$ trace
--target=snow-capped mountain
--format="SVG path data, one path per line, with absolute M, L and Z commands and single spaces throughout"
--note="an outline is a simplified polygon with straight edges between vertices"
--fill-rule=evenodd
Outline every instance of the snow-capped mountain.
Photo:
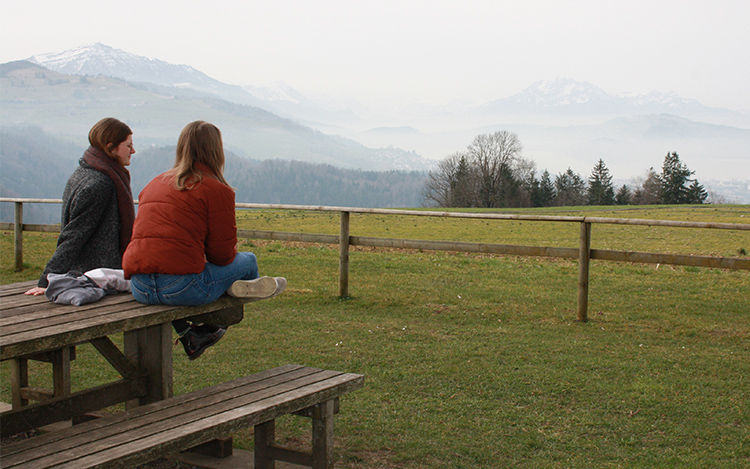
M 243 104 L 258 105 L 259 100 L 238 86 L 227 84 L 212 78 L 188 65 L 174 65 L 161 60 L 140 56 L 99 43 L 95 43 L 57 53 L 34 55 L 27 60 L 59 73 L 94 76 L 101 75 L 123 79 L 128 81 L 152 83 L 157 85 L 189 89 L 216 96 Z
M 303 121 L 324 121 L 331 120 L 340 121 L 355 118 L 348 106 L 341 106 L 318 102 L 307 97 L 282 81 L 263 86 L 241 86 L 228 84 L 215 79 L 187 65 L 176 65 L 160 60 L 140 56 L 99 43 L 95 43 L 57 53 L 39 54 L 25 60 L 57 72 L 66 74 L 95 76 L 100 75 L 117 78 L 133 82 L 148 83 L 172 88 L 175 94 L 184 94 L 197 91 L 235 103 L 255 106 L 282 116 Z
M 683 98 L 673 93 L 665 93 L 654 91 L 644 95 L 611 94 L 590 83 L 566 78 L 555 78 L 557 79 L 537 82 L 515 95 L 492 101 L 480 107 L 486 113 L 519 112 L 541 111 L 563 113 L 617 114 L 676 112 L 705 112 L 710 110 L 695 100 Z
M 581 82 L 564 78 L 558 78 L 550 81 L 540 81 L 533 84 L 521 92 L 511 97 L 492 102 L 514 103 L 534 108 L 556 107 L 592 103 L 606 103 L 612 101 L 613 97 L 600 88 L 586 82 Z
M 159 60 L 136 55 L 100 43 L 96 43 L 57 53 L 34 55 L 26 60 L 57 72 L 68 74 L 93 76 L 100 75 L 110 76 L 136 82 L 148 82 L 168 86 L 191 86 L 209 89 L 218 87 L 221 83 L 209 77 L 203 73 L 187 65 L 175 65 Z

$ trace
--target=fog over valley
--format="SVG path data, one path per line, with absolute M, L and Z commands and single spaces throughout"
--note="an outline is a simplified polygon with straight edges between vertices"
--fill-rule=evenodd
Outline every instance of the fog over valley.
M 650 168 L 658 169 L 667 152 L 676 152 L 708 189 L 735 203 L 750 203 L 750 113 L 706 106 L 696 100 L 669 92 L 652 92 L 644 95 L 610 93 L 591 83 L 570 78 L 557 78 L 531 83 L 518 93 L 481 103 L 462 101 L 443 105 L 404 103 L 400 106 L 366 105 L 345 96 L 308 96 L 283 82 L 239 86 L 222 82 L 190 66 L 140 56 L 99 43 L 64 51 L 34 55 L 1 65 L 2 109 L 0 124 L 7 129 L 33 125 L 47 133 L 83 147 L 89 126 L 104 115 L 114 115 L 133 127 L 136 144 L 141 148 L 173 145 L 184 123 L 197 119 L 209 120 L 222 129 L 227 149 L 238 156 L 255 160 L 292 160 L 347 169 L 371 171 L 430 171 L 438 161 L 465 149 L 476 135 L 506 130 L 517 134 L 523 147 L 523 157 L 534 162 L 538 172 L 562 173 L 569 168 L 586 178 L 599 158 L 605 161 L 615 181 L 623 184 L 642 179 Z

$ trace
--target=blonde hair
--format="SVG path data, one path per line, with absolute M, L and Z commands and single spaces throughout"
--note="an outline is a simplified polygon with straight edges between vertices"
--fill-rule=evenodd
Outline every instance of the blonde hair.
M 167 174 L 172 177 L 172 184 L 179 191 L 191 189 L 199 185 L 205 175 L 196 167 L 196 163 L 201 163 L 209 167 L 213 174 L 209 174 L 225 185 L 230 186 L 223 176 L 225 160 L 221 132 L 216 126 L 204 121 L 195 121 L 185 126 L 180 134 L 177 145 L 175 162 L 173 167 Z
M 114 159 L 118 160 L 112 153 L 121 143 L 127 140 L 128 136 L 133 134 L 132 130 L 124 123 L 114 118 L 109 117 L 101 120 L 94 125 L 91 129 L 88 136 L 89 141 L 92 146 L 101 150 Z

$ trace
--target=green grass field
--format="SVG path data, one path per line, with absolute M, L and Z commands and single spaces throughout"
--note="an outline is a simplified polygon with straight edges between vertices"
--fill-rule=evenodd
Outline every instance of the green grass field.
M 529 468 L 654 467 L 738 468 L 750 466 L 750 272 L 592 261 L 588 323 L 575 323 L 578 269 L 576 261 L 440 252 L 352 248 L 348 299 L 338 298 L 338 246 L 245 240 L 240 248 L 257 253 L 262 274 L 287 277 L 290 286 L 280 297 L 247 305 L 244 322 L 230 328 L 224 339 L 192 363 L 175 347 L 175 394 L 179 394 L 289 362 L 366 375 L 365 388 L 343 397 L 336 423 L 337 468 Z M 352 215 L 351 235 L 578 247 L 578 224 Z M 750 232 L 599 225 L 593 227 L 592 248 L 740 257 L 750 249 Z M 699 208 L 657 207 L 623 210 L 604 208 L 532 210 L 539 214 L 604 216 L 749 223 L 750 206 L 708 206 Z M 240 211 L 237 222 L 241 228 L 338 234 L 339 215 L 293 211 Z M 26 234 L 24 273 L 12 273 L 12 233 L 3 233 L 0 272 L 3 284 L 37 277 L 54 248 L 54 235 Z M 90 385 L 115 376 L 91 346 L 80 346 L 73 367 L 73 383 Z M 276 432 L 291 446 L 306 441 L 307 421 L 291 417 L 280 421 Z M 235 435 L 235 446 L 252 448 L 252 429 Z M 2 364 L 0 398 L 9 400 L 7 364 Z

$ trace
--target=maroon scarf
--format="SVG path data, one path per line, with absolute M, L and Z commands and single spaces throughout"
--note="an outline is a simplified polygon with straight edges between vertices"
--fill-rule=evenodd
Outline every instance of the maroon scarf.
M 114 159 L 101 150 L 91 146 L 84 153 L 82 160 L 84 162 L 94 169 L 108 176 L 115 183 L 120 223 L 120 231 L 119 235 L 120 245 L 120 255 L 124 253 L 131 239 L 135 215 L 132 191 L 130 185 L 130 176 L 129 171 Z

